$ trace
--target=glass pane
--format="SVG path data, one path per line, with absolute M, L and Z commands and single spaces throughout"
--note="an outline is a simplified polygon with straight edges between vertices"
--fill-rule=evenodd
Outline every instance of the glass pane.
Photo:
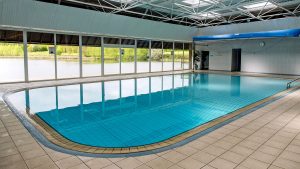
M 184 68 L 183 61 L 183 43 L 175 43 L 174 59 L 174 70 L 182 70 Z
M 0 83 L 9 82 L 24 81 L 24 61 L 23 44 L 13 43 L 6 43 L 0 42 Z
M 29 80 L 40 80 L 51 79 L 55 79 L 55 66 L 54 45 L 54 35 L 52 34 L 44 33 L 32 32 L 28 32 L 27 35 L 28 44 L 27 48 L 28 54 L 28 66 Z M 50 47 L 53 52 L 54 53 L 49 53 Z
M 189 52 L 191 51 L 187 50 L 184 50 L 184 55 L 183 59 L 184 65 L 184 69 L 191 69 L 189 68 L 190 62 L 189 57 L 190 53 Z
M 172 53 L 173 49 L 173 42 L 163 42 L 163 71 L 169 71 L 173 70 L 173 57 Z
M 137 43 L 137 73 L 148 72 L 149 72 L 149 41 L 145 40 L 138 40 Z
M 82 62 L 83 75 L 84 77 L 93 76 L 101 76 L 101 47 L 83 46 L 82 49 L 82 57 L 83 55 Z
M 151 72 L 163 71 L 162 70 L 162 60 L 163 56 L 162 49 L 162 42 L 158 41 L 152 41 L 151 44 Z
M 124 48 L 123 50 L 122 48 L 122 53 L 121 58 L 122 56 L 121 63 L 121 73 L 126 74 L 130 73 L 134 73 L 135 62 L 134 61 L 134 48 Z
M 74 35 L 59 35 L 58 33 L 57 38 L 57 47 L 56 51 L 57 55 L 57 66 L 58 78 L 74 78 L 79 77 L 79 37 Z
M 114 74 L 119 74 L 120 72 L 120 61 L 119 63 L 120 57 L 120 49 L 118 48 L 105 48 L 104 51 L 104 73 L 105 75 Z

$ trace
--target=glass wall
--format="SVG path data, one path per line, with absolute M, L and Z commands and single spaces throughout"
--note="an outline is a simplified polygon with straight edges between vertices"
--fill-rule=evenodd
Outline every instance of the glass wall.
M 56 50 L 57 58 L 57 69 L 58 77 L 59 79 L 66 78 L 78 78 L 80 74 L 79 73 L 80 64 L 79 61 L 79 36 L 75 35 L 71 35 L 57 34 L 56 36 L 57 46 Z
M 173 70 L 173 42 L 163 42 L 163 71 L 169 71 Z
M 23 31 L 0 30 L 0 83 L 24 81 L 27 76 L 29 81 L 41 80 L 45 80 L 70 78 L 79 78 L 82 72 L 82 77 L 89 77 L 105 75 L 120 74 L 127 74 L 153 72 L 167 71 L 189 69 L 190 67 L 190 55 L 191 43 L 153 41 L 151 40 L 140 40 L 120 38 L 104 37 L 82 36 L 82 53 L 80 53 L 79 39 L 78 35 L 55 34 L 53 33 L 31 32 L 23 33 Z M 23 34 L 27 41 L 27 54 L 24 54 Z M 82 56 L 82 69 L 80 69 L 80 56 Z M 24 57 L 24 55 L 28 56 L 28 64 Z M 28 77 L 26 74 L 28 71 Z
M 104 38 L 104 45 L 105 43 L 104 52 L 104 73 L 105 75 L 118 74 L 120 73 L 120 39 L 118 38 Z
M 184 52 L 183 43 L 177 43 L 176 41 L 175 45 L 174 56 L 174 70 L 182 70 L 184 67 L 184 61 L 183 63 L 184 57 L 183 59 Z
M 27 34 L 27 39 L 28 47 L 27 45 L 28 57 L 28 68 L 29 80 L 31 81 L 36 80 L 40 80 L 55 79 L 55 65 L 54 44 L 54 34 L 47 33 L 29 32 Z M 50 49 L 52 53 L 49 52 Z
M 162 71 L 163 62 L 162 58 L 163 60 L 163 55 L 162 42 L 160 41 L 151 41 L 151 71 L 152 72 Z
M 87 36 L 83 36 L 82 39 L 82 69 L 83 77 L 96 76 L 101 76 L 101 52 L 101 37 L 95 37 Z
M 137 73 L 149 72 L 149 63 L 150 59 L 149 52 L 149 41 L 147 40 L 137 40 Z
M 183 59 L 184 65 L 184 69 L 190 69 L 190 58 L 189 60 L 190 56 L 190 48 L 191 44 L 189 43 L 184 43 L 184 54 Z
M 23 81 L 25 80 L 24 69 L 24 62 L 23 41 L 23 32 L 19 31 L 0 30 L 0 83 L 10 82 Z

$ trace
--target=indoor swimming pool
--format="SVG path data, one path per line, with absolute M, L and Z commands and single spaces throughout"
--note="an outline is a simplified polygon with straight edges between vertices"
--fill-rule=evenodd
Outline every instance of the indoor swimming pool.
M 211 121 L 285 90 L 288 80 L 262 77 L 242 76 L 236 76 L 217 74 L 188 73 L 184 74 L 169 75 L 120 80 L 59 86 L 48 87 L 25 90 L 14 93 L 8 96 L 8 100 L 14 108 L 28 117 L 37 117 L 47 124 L 52 129 L 71 142 L 89 146 L 109 148 L 121 148 L 141 146 L 157 143 L 167 140 Z

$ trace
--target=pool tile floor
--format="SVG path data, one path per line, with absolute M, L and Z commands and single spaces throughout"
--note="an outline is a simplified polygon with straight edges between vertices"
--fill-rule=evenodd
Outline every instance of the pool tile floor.
M 99 158 L 76 156 L 57 152 L 44 146 L 35 140 L 3 102 L 0 102 L 0 169 L 95 169 L 152 169 L 195 169 L 199 168 L 204 169 L 216 169 L 214 168 L 227 169 L 296 169 L 300 169 L 300 89 L 290 94 L 259 109 L 210 133 L 180 147 L 159 153 L 145 156 L 122 158 Z

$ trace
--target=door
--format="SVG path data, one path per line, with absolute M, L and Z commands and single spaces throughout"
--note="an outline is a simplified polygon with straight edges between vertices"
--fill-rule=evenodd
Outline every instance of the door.
M 241 71 L 241 49 L 232 49 L 232 60 L 231 71 L 239 71 L 237 72 Z
M 209 51 L 201 51 L 201 57 L 200 66 L 200 70 L 208 70 L 209 68 Z

